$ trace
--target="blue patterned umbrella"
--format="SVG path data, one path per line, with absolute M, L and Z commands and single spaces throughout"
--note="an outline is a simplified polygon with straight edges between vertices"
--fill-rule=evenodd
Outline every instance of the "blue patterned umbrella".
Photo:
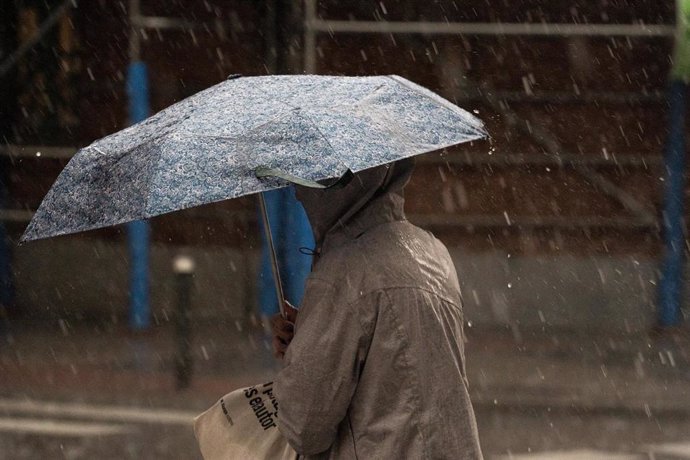
M 430 91 L 398 76 L 351 77 L 297 75 L 232 78 L 173 105 L 140 123 L 96 141 L 78 152 L 64 169 L 42 203 L 22 237 L 25 241 L 98 228 L 146 218 L 203 204 L 283 187 L 290 183 L 280 177 L 316 181 L 340 177 L 349 170 L 354 172 L 408 157 L 484 137 L 483 125 L 477 118 Z M 270 174 L 278 177 L 257 177 L 257 170 Z

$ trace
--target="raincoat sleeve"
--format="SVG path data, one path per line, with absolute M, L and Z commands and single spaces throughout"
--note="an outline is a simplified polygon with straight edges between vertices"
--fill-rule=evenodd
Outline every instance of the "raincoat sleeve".
M 275 379 L 274 390 L 279 406 L 278 416 L 279 428 L 290 444 L 299 454 L 313 455 L 327 450 L 335 440 L 339 423 L 345 418 L 357 384 L 368 346 L 368 339 L 362 328 L 356 305 L 342 305 L 334 298 L 335 289 L 326 282 L 311 279 L 307 284 L 305 295 L 297 320 L 294 337 L 285 355 L 283 368 Z

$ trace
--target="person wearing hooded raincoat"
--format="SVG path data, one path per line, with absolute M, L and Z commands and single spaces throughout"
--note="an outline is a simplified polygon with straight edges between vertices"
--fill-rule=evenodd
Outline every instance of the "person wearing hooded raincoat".
M 413 164 L 411 159 L 359 172 L 344 188 L 311 189 L 296 185 L 296 193 L 308 216 L 317 244 L 312 272 L 306 282 L 305 294 L 294 325 L 294 333 L 284 334 L 293 325 L 276 317 L 273 332 L 283 330 L 283 365 L 274 382 L 274 392 L 279 405 L 277 425 L 292 447 L 307 459 L 482 459 L 474 413 L 468 393 L 463 343 L 463 311 L 457 275 L 446 247 L 431 234 L 409 223 L 403 212 L 403 189 L 411 175 Z

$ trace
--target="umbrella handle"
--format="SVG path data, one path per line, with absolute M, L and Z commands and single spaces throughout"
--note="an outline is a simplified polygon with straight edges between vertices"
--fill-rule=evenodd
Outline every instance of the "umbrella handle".
M 286 319 L 285 304 L 285 298 L 280 275 L 277 257 L 273 240 L 268 214 L 263 192 L 259 193 L 259 201 L 265 235 L 268 243 L 269 252 L 271 263 L 272 272 L 279 304 L 279 310 L 282 317 Z
M 255 169 L 255 174 L 257 178 L 274 177 L 282 179 L 293 184 L 299 185 L 310 188 L 319 189 L 328 189 L 332 188 L 336 189 L 341 188 L 348 184 L 354 176 L 354 173 L 348 168 L 342 176 L 336 179 L 327 185 L 323 185 L 318 182 L 296 176 L 277 168 L 273 168 L 268 166 L 260 166 Z

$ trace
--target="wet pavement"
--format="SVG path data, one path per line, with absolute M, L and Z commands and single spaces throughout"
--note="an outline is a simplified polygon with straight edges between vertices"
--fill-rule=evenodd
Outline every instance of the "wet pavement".
M 13 324 L 12 334 L 4 338 L 0 350 L 0 458 L 15 459 L 42 458 L 199 458 L 191 426 L 192 417 L 235 388 L 271 380 L 278 367 L 270 352 L 270 342 L 257 321 L 245 323 L 230 321 L 226 323 L 195 322 L 192 339 L 193 370 L 190 388 L 178 389 L 175 378 L 175 340 L 172 325 L 160 325 L 145 333 L 131 334 L 120 325 L 102 326 L 57 322 L 39 327 L 28 323 Z M 688 335 L 680 331 L 654 338 L 645 334 L 613 336 L 601 333 L 574 331 L 523 331 L 474 328 L 467 329 L 468 374 L 484 451 L 488 458 L 618 458 L 690 459 L 690 367 Z

